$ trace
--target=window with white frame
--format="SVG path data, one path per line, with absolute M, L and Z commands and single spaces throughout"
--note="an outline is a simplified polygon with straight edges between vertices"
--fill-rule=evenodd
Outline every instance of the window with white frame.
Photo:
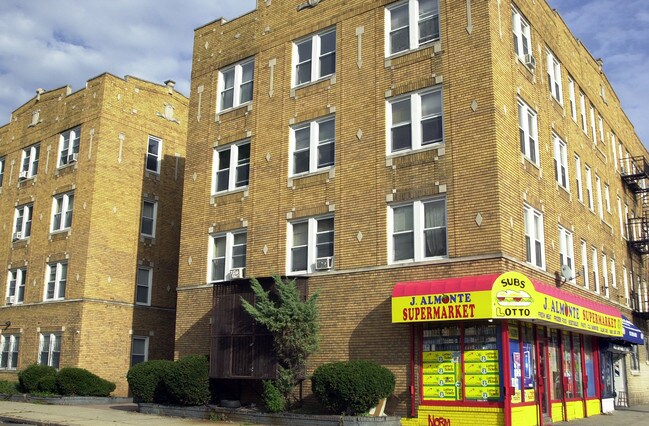
M 20 335 L 12 334 L 4 334 L 0 336 L 0 369 L 7 370 L 17 370 L 20 342 Z
M 8 271 L 6 298 L 6 305 L 20 304 L 24 302 L 25 285 L 27 276 L 27 268 L 18 268 L 16 269 L 12 269 Z
M 618 195 L 617 198 L 617 204 L 618 216 L 620 232 L 620 235 L 623 239 L 625 234 L 625 229 L 623 221 L 622 210 L 622 206 L 621 199 Z
M 153 238 L 155 237 L 156 224 L 157 212 L 157 202 L 150 200 L 143 200 L 142 208 L 141 225 L 141 234 L 146 237 Z
M 533 163 L 538 165 L 538 140 L 537 117 L 536 112 L 529 107 L 529 105 L 519 98 L 518 103 L 519 131 L 521 153 Z
M 570 113 L 572 118 L 576 123 L 577 119 L 576 99 L 575 96 L 575 84 L 573 78 L 570 76 L 568 76 L 569 89 L 569 93 Z
M 581 125 L 583 132 L 587 134 L 587 127 L 586 108 L 586 104 L 585 97 L 584 93 L 580 91 L 580 109 L 581 121 Z
M 592 274 L 594 286 L 594 291 L 598 293 L 600 292 L 599 268 L 597 248 L 593 247 L 591 248 L 592 255 L 591 260 L 592 258 Z
M 314 172 L 332 167 L 335 163 L 335 116 L 329 116 L 327 117 L 299 124 L 291 127 L 290 132 L 290 147 L 291 151 L 289 159 L 290 165 L 291 175 L 297 175 Z
M 563 103 L 562 92 L 561 66 L 559 62 L 551 51 L 547 49 L 548 81 L 550 90 L 552 97 L 556 100 L 561 104 Z
M 27 179 L 32 178 L 37 175 L 40 151 L 40 144 L 35 144 L 25 148 L 22 151 L 21 168 L 19 174 L 19 179 Z
M 613 288 L 617 288 L 617 276 L 615 264 L 615 260 L 612 256 L 610 259 L 611 284 Z
M 148 136 L 148 140 L 146 157 L 145 166 L 147 171 L 154 173 L 160 173 L 161 168 L 162 150 L 162 139 L 152 136 Z
M 592 211 L 594 211 L 593 188 L 592 187 L 592 176 L 590 167 L 586 165 L 585 168 L 586 189 L 586 193 L 588 204 L 588 208 Z
M 67 281 L 67 274 L 68 266 L 67 262 L 55 262 L 47 265 L 46 278 L 46 283 L 44 299 L 47 300 L 61 300 L 65 298 L 65 294 Z
M 132 340 L 131 359 L 131 367 L 139 363 L 144 362 L 148 360 L 149 340 L 149 336 L 133 336 Z
M 247 187 L 249 183 L 250 167 L 250 140 L 245 140 L 222 147 L 218 147 L 214 149 L 213 164 L 214 162 L 214 193 L 219 193 L 231 191 Z
M 435 198 L 427 200 L 420 200 L 404 204 L 390 206 L 388 219 L 391 232 L 389 240 L 390 262 L 417 261 L 448 256 L 446 202 L 445 198 Z
M 577 191 L 577 195 L 578 201 L 583 202 L 583 192 L 582 183 L 581 166 L 581 162 L 580 158 L 576 153 L 575 155 L 575 180 Z
M 529 24 L 518 10 L 514 7 L 512 7 L 512 23 L 514 47 L 515 54 L 523 61 L 525 61 L 525 56 L 529 54 L 532 50 L 531 43 L 531 30 Z
M 545 270 L 544 239 L 543 214 L 537 210 L 528 205 L 524 205 L 524 219 L 525 231 L 526 253 L 526 258 L 527 262 Z
M 617 147 L 616 136 L 612 131 L 611 133 L 611 148 L 613 156 L 614 167 L 617 172 L 618 170 L 618 164 Z
M 599 136 L 601 142 L 602 140 L 603 144 L 605 139 L 604 136 L 604 128 L 603 121 L 602 117 L 598 114 L 598 122 Z
M 313 272 L 317 270 L 325 270 L 333 268 L 334 244 L 334 218 L 330 216 L 324 217 L 311 218 L 289 222 L 288 227 L 288 263 L 287 268 L 291 273 L 304 272 Z
M 51 232 L 63 231 L 69 229 L 71 226 L 72 216 L 74 201 L 74 193 L 72 192 L 56 195 L 53 198 L 52 216 L 51 227 Z
M 628 204 L 625 203 L 624 210 L 624 223 L 628 225 L 629 223 L 629 209 Z M 628 239 L 629 235 L 629 231 L 627 226 L 625 226 L 621 229 L 623 229 L 623 235 L 625 239 Z
M 602 283 L 602 287 L 604 291 L 604 295 L 608 298 L 610 295 L 609 289 L 608 268 L 608 261 L 607 257 L 605 253 L 602 253 L 601 257 L 602 265 L 602 276 L 603 280 Z
M 573 236 L 572 232 L 563 227 L 559 224 L 559 245 L 560 265 L 565 265 L 569 266 L 571 271 L 574 271 L 574 257 Z
M 406 0 L 387 6 L 385 10 L 385 25 L 386 29 L 385 33 L 386 37 L 385 43 L 387 56 L 418 48 L 423 45 L 432 41 L 439 39 L 440 35 L 439 14 L 439 0 Z
M 582 272 L 581 274 L 584 279 L 584 287 L 589 289 L 589 280 L 588 257 L 588 250 L 586 241 L 581 240 L 581 250 Z
M 567 190 L 569 190 L 568 164 L 567 155 L 567 144 L 557 135 L 553 133 L 554 147 L 555 176 L 557 183 L 562 187 Z
M 150 305 L 151 303 L 152 277 L 153 271 L 150 267 L 137 267 L 136 286 L 136 304 L 145 305 Z
M 227 67 L 219 71 L 218 77 L 217 90 L 219 94 L 217 100 L 217 111 L 223 111 L 243 105 L 251 101 L 253 97 L 254 75 L 254 58 L 245 60 Z
M 214 282 L 243 278 L 246 264 L 247 238 L 247 234 L 246 230 L 239 230 L 229 232 L 219 233 L 210 236 L 210 243 L 208 255 L 211 263 L 209 269 L 209 281 Z
M 604 219 L 603 203 L 602 190 L 601 181 L 600 177 L 596 174 L 595 176 L 595 180 L 597 195 L 597 199 L 598 211 L 600 219 Z
M 13 236 L 13 241 L 19 240 L 23 240 L 29 238 L 31 234 L 32 216 L 33 208 L 33 204 L 25 204 L 27 205 L 22 205 L 15 208 L 15 214 Z
M 4 178 L 5 168 L 5 157 L 1 157 L 3 158 L 0 158 L 0 187 L 2 187 Z
M 59 155 L 58 168 L 77 161 L 79 152 L 79 145 L 81 128 L 78 126 L 60 134 L 59 149 Z
M 593 141 L 596 145 L 598 143 L 597 138 L 596 126 L 595 117 L 595 110 L 593 104 L 590 104 L 590 112 L 591 132 Z
M 630 303 L 629 292 L 629 282 L 628 278 L 627 269 L 624 265 L 622 268 L 622 276 L 624 289 L 625 303 L 628 307 Z
M 610 189 L 608 184 L 604 184 L 604 199 L 606 210 L 609 213 L 611 213 L 610 192 Z
M 336 73 L 336 28 L 330 28 L 320 32 L 297 41 L 293 45 L 293 52 L 294 86 L 298 86 L 324 78 Z
M 442 87 L 438 87 L 388 99 L 386 108 L 387 127 L 389 131 L 387 136 L 388 144 L 388 153 L 393 153 L 433 146 L 444 143 L 442 103 Z
M 39 355 L 38 364 L 50 366 L 58 369 L 60 366 L 61 342 L 61 334 L 57 333 L 41 333 L 39 337 Z

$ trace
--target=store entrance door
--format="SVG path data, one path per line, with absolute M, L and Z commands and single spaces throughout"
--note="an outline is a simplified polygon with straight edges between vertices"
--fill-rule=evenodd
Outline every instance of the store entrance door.
M 538 359 L 539 357 L 538 375 L 537 382 L 538 380 L 539 403 L 540 405 L 539 410 L 541 414 L 542 425 L 548 425 L 552 424 L 552 420 L 550 408 L 550 387 L 552 384 L 548 376 L 547 349 L 547 342 L 545 337 L 539 338 L 539 342 Z

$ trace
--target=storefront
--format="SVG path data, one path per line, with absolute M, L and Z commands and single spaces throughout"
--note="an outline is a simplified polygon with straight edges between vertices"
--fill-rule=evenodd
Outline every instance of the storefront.
M 529 279 L 518 272 L 508 272 L 501 275 L 470 276 L 443 280 L 399 283 L 394 286 L 392 298 L 392 323 L 410 323 L 412 328 L 412 382 L 418 386 L 412 393 L 414 422 L 403 424 L 448 425 L 474 424 L 479 417 L 481 425 L 540 425 L 579 418 L 601 413 L 600 339 L 620 339 L 623 335 L 622 319 L 618 310 Z

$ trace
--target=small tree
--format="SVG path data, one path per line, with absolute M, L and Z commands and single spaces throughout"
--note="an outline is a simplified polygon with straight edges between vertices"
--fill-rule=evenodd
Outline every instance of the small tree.
M 294 280 L 284 281 L 280 276 L 274 275 L 274 291 L 277 296 L 277 301 L 271 300 L 270 291 L 266 292 L 256 278 L 251 280 L 251 286 L 256 298 L 255 305 L 251 304 L 242 298 L 242 306 L 257 322 L 266 326 L 272 335 L 278 364 L 278 377 L 273 384 L 282 395 L 286 403 L 286 408 L 291 406 L 291 395 L 295 386 L 305 369 L 307 357 L 318 349 L 319 337 L 318 313 L 317 300 L 318 296 L 317 292 L 310 297 L 303 301 Z

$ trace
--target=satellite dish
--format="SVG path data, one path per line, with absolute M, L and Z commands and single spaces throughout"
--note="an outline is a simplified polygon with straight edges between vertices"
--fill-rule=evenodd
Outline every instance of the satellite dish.
M 561 267 L 561 273 L 562 277 L 566 280 L 570 280 L 573 279 L 573 274 L 572 270 L 569 265 L 565 264 L 564 263 Z

